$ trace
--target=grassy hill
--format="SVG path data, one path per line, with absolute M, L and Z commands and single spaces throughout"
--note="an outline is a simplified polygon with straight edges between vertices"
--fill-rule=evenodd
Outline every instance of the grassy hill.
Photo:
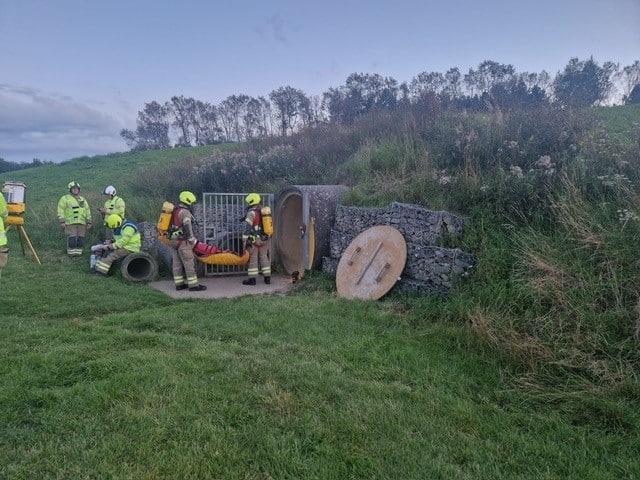
M 287 139 L 235 145 L 100 156 L 2 174 L 0 179 L 27 183 L 26 228 L 44 264 L 22 255 L 15 230 L 9 232 L 12 253 L 0 279 L 0 478 L 533 478 L 639 478 L 638 303 L 639 284 L 637 249 L 639 108 L 614 108 L 582 115 L 548 112 L 458 116 L 442 112 L 425 119 L 414 112 L 365 118 L 351 126 L 321 127 Z M 377 302 L 347 301 L 336 296 L 333 280 L 313 272 L 291 295 L 215 300 L 173 300 L 145 285 L 131 285 L 118 277 L 88 277 L 86 259 L 73 261 L 64 255 L 64 237 L 55 220 L 55 206 L 70 180 L 78 180 L 91 205 L 100 206 L 104 184 L 117 185 L 136 220 L 155 221 L 160 200 L 186 188 L 199 191 L 274 190 L 284 183 L 343 183 L 350 186 L 349 204 L 379 206 L 394 200 L 458 212 L 466 218 L 466 234 L 457 246 L 479 255 L 475 273 L 444 298 L 392 294 Z
M 160 151 L 152 151 L 77 158 L 58 164 L 52 164 L 0 174 L 0 182 L 8 181 L 20 181 L 27 185 L 26 193 L 27 209 L 25 216 L 27 231 L 42 249 L 59 249 L 58 228 L 56 217 L 56 208 L 59 198 L 67 192 L 68 182 L 77 181 L 81 186 L 81 193 L 92 207 L 93 215 L 99 214 L 94 210 L 104 205 L 105 197 L 101 194 L 105 186 L 111 184 L 116 186 L 120 195 L 127 200 L 129 214 L 138 221 L 156 221 L 158 213 L 158 201 L 162 202 L 164 192 L 159 192 L 155 195 L 143 195 L 138 192 L 136 186 L 137 182 L 164 176 L 173 165 L 184 165 L 210 154 L 214 148 L 225 148 L 208 146 Z M 96 229 L 94 238 L 103 233 L 101 229 Z M 182 189 L 179 183 L 174 180 L 178 192 Z M 167 192 L 168 198 L 173 198 L 172 192 Z M 51 234 L 55 236 L 56 240 L 50 239 Z

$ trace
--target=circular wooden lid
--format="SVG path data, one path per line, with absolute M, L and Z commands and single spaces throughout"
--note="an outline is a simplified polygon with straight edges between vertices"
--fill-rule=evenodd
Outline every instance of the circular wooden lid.
M 394 286 L 405 266 L 407 250 L 403 235 L 395 228 L 388 226 L 376 226 L 366 230 L 358 235 L 350 244 L 342 255 L 338 265 L 336 276 L 337 291 L 340 297 L 378 300 Z

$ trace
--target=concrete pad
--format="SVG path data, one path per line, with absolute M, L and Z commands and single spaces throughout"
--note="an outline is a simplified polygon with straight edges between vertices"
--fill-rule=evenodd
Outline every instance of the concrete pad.
M 170 296 L 177 299 L 200 298 L 204 299 L 231 298 L 244 295 L 267 294 L 282 294 L 287 292 L 294 286 L 290 276 L 280 275 L 276 274 L 271 276 L 271 284 L 265 285 L 262 276 L 257 277 L 255 286 L 242 285 L 242 281 L 246 279 L 247 275 L 212 276 L 199 278 L 199 283 L 206 286 L 207 290 L 203 291 L 191 292 L 187 289 L 179 291 L 175 291 L 175 283 L 171 280 L 161 280 L 148 283 L 149 286 Z

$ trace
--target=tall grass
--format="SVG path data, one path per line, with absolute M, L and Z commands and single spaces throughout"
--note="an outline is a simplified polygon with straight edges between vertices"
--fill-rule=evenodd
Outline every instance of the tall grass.
M 66 259 L 62 254 L 39 265 L 27 257 L 13 256 L 2 278 L 3 301 L 0 305 L 0 477 L 9 479 L 36 478 L 454 478 L 634 478 L 638 443 L 632 433 L 638 424 L 625 403 L 591 402 L 591 410 L 601 412 L 596 421 L 546 405 L 522 404 L 522 394 L 510 391 L 501 374 L 504 359 L 486 353 L 483 344 L 460 321 L 465 306 L 457 299 L 391 296 L 384 302 L 348 301 L 337 297 L 321 275 L 313 274 L 289 296 L 245 297 L 212 301 L 174 300 L 144 285 L 129 285 L 120 279 L 87 277 L 84 262 Z
M 476 307 L 469 315 L 472 328 L 494 348 L 508 355 L 514 366 L 521 365 L 524 369 L 513 369 L 516 382 L 533 394 L 545 396 L 561 386 L 564 392 L 601 394 L 605 397 L 611 392 L 630 389 L 635 402 L 639 393 L 637 376 L 640 358 L 634 333 L 637 323 L 635 309 L 640 284 L 632 241 L 638 234 L 637 225 L 625 228 L 616 216 L 615 209 L 605 203 L 593 204 L 586 201 L 574 183 L 565 175 L 560 190 L 550 192 L 548 201 L 556 228 L 552 235 L 530 227 L 514 230 L 510 240 L 502 247 L 512 252 L 510 280 L 502 293 L 494 291 L 495 302 Z M 565 399 L 572 404 L 572 396 Z
M 636 115 L 621 121 L 612 110 L 595 111 L 587 117 L 564 111 L 514 112 L 474 116 L 434 110 L 423 117 L 411 112 L 366 117 L 350 125 L 324 126 L 290 138 L 240 145 L 83 158 L 0 176 L 28 183 L 26 228 L 43 260 L 42 266 L 20 251 L 15 233 L 10 231 L 11 259 L 0 280 L 0 478 L 473 478 L 637 478 L 640 389 L 638 381 L 640 328 L 637 241 L 640 236 Z M 352 187 L 344 202 L 374 207 L 398 200 L 457 213 L 465 218 L 465 234 L 455 244 L 479 257 L 471 278 L 459 281 L 447 297 L 391 294 L 378 302 L 348 302 L 336 296 L 333 279 L 313 272 L 288 296 L 208 301 L 175 301 L 144 285 L 130 285 L 120 278 L 87 278 L 85 260 L 73 262 L 64 256 L 64 237 L 55 220 L 55 204 L 70 180 L 79 180 L 91 205 L 101 205 L 104 184 L 117 185 L 134 220 L 155 221 L 160 202 L 185 188 L 200 191 L 249 190 L 258 185 L 277 188 L 285 182 L 320 183 L 342 182 Z

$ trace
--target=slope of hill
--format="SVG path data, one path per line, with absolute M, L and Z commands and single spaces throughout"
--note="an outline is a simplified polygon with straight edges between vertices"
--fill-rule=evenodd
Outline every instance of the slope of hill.
M 0 179 L 27 183 L 26 227 L 44 261 L 41 266 L 21 254 L 13 231 L 10 262 L 0 278 L 0 476 L 8 478 L 84 478 L 100 473 L 116 478 L 636 478 L 638 470 L 640 415 L 638 294 L 640 287 L 636 246 L 640 231 L 638 108 L 593 111 L 604 123 L 569 112 L 518 112 L 476 116 L 439 113 L 435 116 L 378 114 L 349 126 L 320 127 L 289 138 L 239 145 L 100 156 L 2 174 Z M 155 221 L 159 199 L 181 190 L 240 191 L 252 189 L 261 179 L 272 189 L 283 182 L 345 183 L 352 187 L 347 202 L 375 207 L 394 200 L 458 212 L 468 221 L 461 247 L 478 255 L 479 265 L 469 280 L 456 286 L 448 297 L 392 295 L 378 302 L 350 302 L 337 298 L 332 280 L 312 273 L 288 296 L 209 301 L 172 300 L 144 285 L 129 285 L 120 278 L 87 278 L 85 261 L 73 262 L 64 255 L 64 239 L 55 222 L 55 205 L 70 180 L 78 180 L 92 205 L 101 205 L 104 184 L 118 185 L 136 219 Z

